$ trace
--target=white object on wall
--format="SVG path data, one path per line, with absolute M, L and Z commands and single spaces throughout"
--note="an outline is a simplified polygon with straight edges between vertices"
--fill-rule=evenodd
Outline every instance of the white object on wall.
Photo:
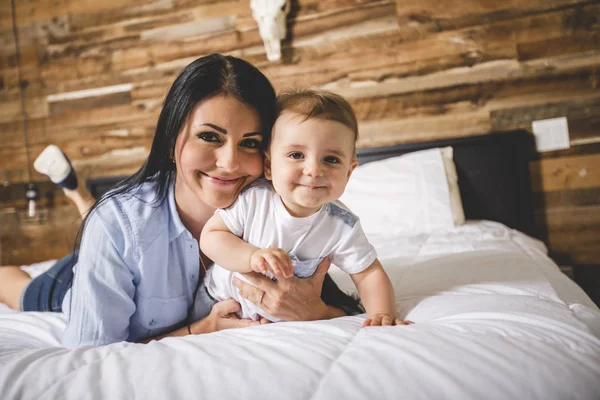
M 536 148 L 538 152 L 566 149 L 570 147 L 568 124 L 567 117 L 560 117 L 556 118 L 533 121 L 532 128 L 536 144 Z
M 259 33 L 263 40 L 267 57 L 269 61 L 278 61 L 281 57 L 281 52 L 280 41 L 286 37 L 286 17 L 290 10 L 291 6 L 291 0 L 251 0 L 250 4 L 252 11 L 253 18 L 257 21 L 259 28 Z

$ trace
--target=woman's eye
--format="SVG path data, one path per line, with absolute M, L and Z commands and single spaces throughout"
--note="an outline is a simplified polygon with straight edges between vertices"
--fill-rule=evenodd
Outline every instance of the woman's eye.
M 327 156 L 329 157 L 325 157 L 325 162 L 333 164 L 337 164 L 342 162 L 341 161 L 339 158 L 331 156 Z
M 219 137 L 216 133 L 210 132 L 202 132 L 198 134 L 197 135 L 198 138 L 207 142 L 220 142 L 220 138 Z
M 248 140 L 244 140 L 239 144 L 243 147 L 249 148 L 252 149 L 260 149 L 262 142 L 256 139 L 246 139 Z
M 290 153 L 289 157 L 293 159 L 301 159 L 303 158 L 303 154 L 299 152 L 292 152 L 294 153 Z

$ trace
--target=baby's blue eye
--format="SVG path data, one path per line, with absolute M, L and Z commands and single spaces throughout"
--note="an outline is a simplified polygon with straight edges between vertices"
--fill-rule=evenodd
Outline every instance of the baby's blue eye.
M 303 154 L 299 152 L 294 152 L 290 154 L 289 157 L 293 159 L 301 159 L 303 158 Z
M 327 156 L 329 157 L 325 157 L 325 162 L 335 164 L 341 163 L 341 160 L 339 158 L 331 156 Z

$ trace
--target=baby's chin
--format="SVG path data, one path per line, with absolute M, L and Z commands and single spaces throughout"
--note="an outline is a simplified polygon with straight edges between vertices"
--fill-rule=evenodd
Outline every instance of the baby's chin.
M 307 211 L 316 212 L 325 204 L 329 202 L 327 201 L 300 201 L 295 203 L 296 205 L 301 207 Z
M 337 200 L 332 197 L 326 197 L 328 198 L 308 199 L 304 199 L 296 203 L 300 205 L 307 208 L 319 208 L 323 206 L 325 204 L 333 202 Z

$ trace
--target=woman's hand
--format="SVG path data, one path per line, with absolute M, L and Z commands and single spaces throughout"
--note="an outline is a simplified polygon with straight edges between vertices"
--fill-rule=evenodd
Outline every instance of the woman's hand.
M 277 281 L 273 281 L 266 276 L 253 272 L 242 274 L 252 285 L 235 278 L 232 283 L 240 290 L 241 296 L 249 300 L 274 317 L 287 321 L 312 320 L 324 319 L 330 315 L 328 306 L 321 300 L 321 293 L 324 279 L 331 263 L 327 256 L 319 265 L 313 276 L 306 278 L 298 278 L 294 276 L 287 278 L 279 276 Z
M 226 329 L 242 328 L 252 326 L 268 323 L 269 321 L 263 318 L 258 321 L 253 321 L 250 319 L 240 319 L 235 313 L 240 310 L 240 304 L 231 298 L 217 303 L 213 307 L 209 315 L 201 320 L 197 321 L 190 325 L 190 330 L 192 334 L 197 334 L 214 332 Z

